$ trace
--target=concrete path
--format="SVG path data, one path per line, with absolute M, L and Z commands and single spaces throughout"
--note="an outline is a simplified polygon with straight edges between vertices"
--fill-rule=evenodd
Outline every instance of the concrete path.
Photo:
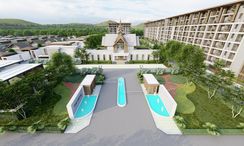
M 211 136 L 169 136 L 157 129 L 155 125 L 142 92 L 142 90 L 136 79 L 136 70 L 131 70 L 118 69 L 116 70 L 104 70 L 107 78 L 106 82 L 102 88 L 93 117 L 91 121 L 90 126 L 84 129 L 80 132 L 76 134 L 49 134 L 45 133 L 32 135 L 23 133 L 19 134 L 15 133 L 8 133 L 0 136 L 0 146 L 8 145 L 13 146 L 23 145 L 24 146 L 36 146 L 40 145 L 57 146 L 63 145 L 72 146 L 112 146 L 219 146 L 217 145 L 226 146 L 243 146 L 244 140 L 244 136 L 221 136 L 217 137 Z M 117 77 L 124 76 L 126 82 L 127 96 L 128 104 L 123 108 L 118 107 L 116 103 Z
M 163 68 L 168 68 L 163 64 L 88 64 L 86 65 L 76 65 L 76 67 L 80 69 L 83 68 L 101 67 L 104 69 L 137 69 L 144 68 L 148 69 Z

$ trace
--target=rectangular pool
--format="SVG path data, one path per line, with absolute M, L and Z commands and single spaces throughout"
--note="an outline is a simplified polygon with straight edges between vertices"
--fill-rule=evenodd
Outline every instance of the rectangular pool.
M 123 77 L 119 77 L 121 78 L 118 78 L 118 82 L 117 95 L 117 105 L 121 107 L 124 107 L 126 104 L 126 96 L 125 85 L 125 81 Z
M 89 96 L 84 96 L 82 99 L 80 104 L 75 113 L 74 117 L 77 118 L 81 118 L 86 116 L 90 114 L 95 108 L 96 103 L 97 99 L 97 96 L 93 95 Z
M 169 114 L 164 104 L 159 95 L 148 94 L 147 93 L 146 98 L 151 110 L 157 114 L 161 116 L 165 116 L 168 117 L 169 115 Z

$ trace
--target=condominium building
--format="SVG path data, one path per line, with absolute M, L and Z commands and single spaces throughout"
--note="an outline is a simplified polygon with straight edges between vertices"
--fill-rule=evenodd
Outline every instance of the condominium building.
M 116 22 L 113 22 L 109 23 L 109 29 L 108 27 L 109 33 L 110 34 L 117 34 L 118 33 L 118 29 L 119 25 L 121 25 L 123 29 L 122 29 L 124 34 L 129 34 L 130 32 L 131 27 L 131 23 L 120 23 L 122 22 L 118 23 Z
M 206 56 L 206 63 L 211 64 L 217 59 L 223 59 L 226 63 L 226 68 L 230 69 L 238 76 L 244 64 L 244 38 L 243 40 L 244 32 L 244 1 L 242 0 L 205 9 L 192 12 L 159 20 L 148 22 L 145 23 L 144 33 L 144 37 L 149 39 L 158 41 L 163 43 L 169 40 L 175 40 L 189 44 L 198 45 L 203 49 Z

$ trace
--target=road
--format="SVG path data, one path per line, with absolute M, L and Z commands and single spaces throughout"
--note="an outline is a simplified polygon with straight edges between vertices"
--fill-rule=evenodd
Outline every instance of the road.
M 7 145 L 14 146 L 22 145 L 25 146 L 34 146 L 41 145 L 58 146 L 62 145 L 73 146 L 79 146 L 83 145 L 92 146 L 154 146 L 229 146 L 244 146 L 244 136 L 217 136 L 219 137 L 211 136 L 185 136 L 167 135 L 156 128 L 142 91 L 136 77 L 136 70 L 116 69 L 118 70 L 104 70 L 106 77 L 106 81 L 102 88 L 90 126 L 76 134 L 58 134 L 44 133 L 31 135 L 24 133 L 7 133 L 1 136 L 0 137 L 0 145 L 3 146 Z M 117 106 L 116 102 L 117 92 L 117 77 L 124 77 L 126 82 L 127 98 L 128 104 L 122 108 Z

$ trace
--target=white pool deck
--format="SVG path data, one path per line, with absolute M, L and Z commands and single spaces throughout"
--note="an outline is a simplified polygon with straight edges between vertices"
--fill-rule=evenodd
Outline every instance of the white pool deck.
M 77 133 L 88 126 L 89 126 L 91 121 L 94 110 L 93 110 L 91 114 L 81 119 L 77 120 L 78 119 L 71 120 L 70 124 L 66 129 L 64 133 Z M 96 86 L 94 90 L 92 95 L 96 95 L 97 97 L 98 99 L 99 97 L 99 96 L 101 89 L 102 86 L 100 85 L 96 85 Z
M 148 106 L 148 108 L 149 108 L 153 118 L 155 124 L 157 128 L 167 134 L 180 135 L 182 135 L 182 133 L 175 122 L 172 116 L 172 115 L 168 117 L 164 117 L 157 114 L 153 111 L 152 110 L 150 107 L 148 102 L 147 102 Z M 145 97 L 146 102 L 148 100 L 146 99 L 146 95 L 147 93 L 145 88 L 143 84 L 141 84 L 142 89 Z
M 137 69 L 144 68 L 148 69 L 163 68 L 168 68 L 163 64 L 89 64 L 85 65 L 76 65 L 76 67 L 80 69 L 83 68 L 87 68 L 100 67 L 104 69 Z

